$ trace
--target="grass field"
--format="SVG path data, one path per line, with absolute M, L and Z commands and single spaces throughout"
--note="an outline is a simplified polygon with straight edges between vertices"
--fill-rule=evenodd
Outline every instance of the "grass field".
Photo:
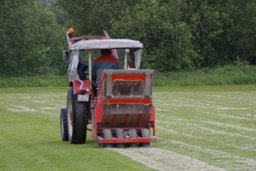
M 59 108 L 66 104 L 66 88 L 0 88 L 0 170 L 152 170 L 256 170 L 256 85 L 239 86 L 218 86 L 196 87 L 161 87 L 154 89 L 154 102 L 156 107 L 157 123 L 157 142 L 152 144 L 151 148 L 125 149 L 102 149 L 88 136 L 88 143 L 83 145 L 72 145 L 68 143 L 60 141 L 59 134 Z M 203 166 L 198 169 L 198 165 Z
M 161 88 L 156 91 L 155 103 L 157 107 L 157 120 L 159 141 L 155 146 L 196 158 L 207 163 L 229 170 L 256 170 L 256 85 L 250 86 L 223 86 L 182 88 L 178 89 L 174 91 L 167 88 L 165 90 Z

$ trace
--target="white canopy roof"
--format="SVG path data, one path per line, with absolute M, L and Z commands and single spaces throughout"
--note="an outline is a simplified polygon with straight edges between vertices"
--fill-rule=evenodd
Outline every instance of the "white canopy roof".
M 82 40 L 77 42 L 72 45 L 71 46 L 70 50 L 81 49 L 109 49 L 130 48 L 134 48 L 138 49 L 143 48 L 143 44 L 140 42 L 135 40 L 127 39 L 93 39 L 89 40 Z

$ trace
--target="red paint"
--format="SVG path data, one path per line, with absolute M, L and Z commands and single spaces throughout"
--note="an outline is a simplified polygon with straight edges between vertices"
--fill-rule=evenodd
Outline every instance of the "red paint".
M 109 98 L 104 95 L 106 86 L 102 83 L 106 82 L 108 76 L 105 74 L 101 83 L 98 90 L 98 93 L 94 100 L 95 110 L 93 115 L 95 119 L 92 121 L 93 127 L 92 136 L 98 143 L 105 144 L 128 143 L 149 143 L 155 140 L 155 137 L 143 138 L 142 137 L 125 139 L 127 138 L 116 138 L 106 139 L 102 138 L 102 134 L 101 133 L 102 129 L 106 128 L 114 130 L 118 128 L 113 126 L 115 122 L 117 122 L 116 114 L 107 114 L 110 116 L 104 116 L 104 104 L 143 104 L 147 106 L 150 105 L 152 106 L 148 117 L 142 115 L 144 114 L 135 114 L 137 115 L 131 114 L 132 115 L 126 114 L 122 114 L 123 118 L 118 122 L 124 123 L 124 125 L 128 125 L 127 124 L 129 117 L 136 117 L 136 126 L 132 127 L 131 126 L 127 127 L 120 127 L 123 129 L 135 129 L 139 130 L 143 127 L 138 127 L 139 123 L 143 120 L 148 118 L 147 123 L 147 128 L 151 128 L 153 131 L 153 136 L 155 136 L 155 108 L 152 104 L 152 99 L 148 97 L 142 96 L 136 96 L 127 98 L 117 97 L 111 97 Z M 112 84 L 117 80 L 123 80 L 127 81 L 142 80 L 143 84 L 143 88 L 145 88 L 145 83 L 146 75 L 141 73 L 139 74 L 112 74 Z M 108 127 L 103 127 L 104 123 L 103 122 L 104 117 L 110 122 Z
M 82 85 L 78 80 L 74 80 L 73 83 L 73 88 L 74 94 L 83 94 L 87 93 L 91 94 L 91 82 L 88 80 L 82 80 L 82 84 L 83 83 Z
M 112 62 L 117 63 L 118 62 L 117 58 L 115 58 L 111 56 L 102 56 L 100 57 L 96 59 L 95 59 L 94 63 L 103 62 Z

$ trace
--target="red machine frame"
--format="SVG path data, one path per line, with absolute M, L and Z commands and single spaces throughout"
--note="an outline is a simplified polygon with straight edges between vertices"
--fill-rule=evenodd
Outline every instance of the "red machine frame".
M 107 96 L 107 86 L 105 86 L 108 79 L 113 80 L 109 83 L 112 85 L 115 80 L 135 81 L 139 80 L 143 82 L 144 89 L 151 89 L 151 87 L 146 88 L 146 84 L 148 80 L 152 81 L 152 72 L 149 70 L 143 70 L 142 72 L 138 73 L 130 71 L 128 73 L 122 72 L 120 74 L 118 70 L 115 72 L 112 71 L 110 75 L 106 75 L 107 71 L 103 72 L 103 78 L 100 85 L 97 96 L 94 102 L 95 109 L 92 120 L 92 127 L 93 125 L 92 133 L 92 137 L 100 144 L 108 144 L 131 143 L 148 143 L 152 142 L 156 140 L 155 135 L 155 108 L 152 104 L 151 91 L 146 96 L 144 90 L 143 94 L 139 97 L 128 97 L 130 98 L 124 97 L 111 97 L 110 92 Z M 107 139 L 102 137 L 102 129 L 106 128 L 113 130 L 120 128 L 125 129 L 123 130 L 136 129 L 139 133 L 139 130 L 143 128 L 139 126 L 133 127 L 135 126 L 117 127 L 108 127 L 100 126 L 102 123 L 104 115 L 104 104 L 144 104 L 146 107 L 151 105 L 151 109 L 148 117 L 146 128 L 152 129 L 152 136 L 143 138 L 144 137 L 130 138 L 109 138 Z M 137 114 L 135 123 L 140 123 L 145 113 Z M 123 125 L 127 125 L 128 120 L 131 115 L 124 113 L 124 121 Z M 117 116 L 118 115 L 110 116 L 111 123 L 114 123 Z M 151 75 L 146 75 L 148 71 Z M 115 76 L 114 73 L 118 73 Z M 136 124 L 134 125 L 140 125 Z

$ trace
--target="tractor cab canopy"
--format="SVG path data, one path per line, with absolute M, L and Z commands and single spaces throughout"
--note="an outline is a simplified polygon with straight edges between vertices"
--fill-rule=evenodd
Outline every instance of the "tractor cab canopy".
M 141 49 L 143 48 L 143 44 L 140 42 L 135 40 L 127 39 L 93 39 L 89 40 L 82 40 L 78 42 L 73 44 L 70 48 L 71 50 L 80 49 L 88 50 L 97 49 L 132 49 L 130 48 L 137 49 Z
M 69 67 L 68 71 L 69 79 L 70 82 L 74 80 L 80 80 L 79 76 L 77 72 L 77 68 L 81 60 L 81 58 L 82 54 L 87 53 L 87 57 L 88 75 L 90 80 L 92 80 L 92 69 L 93 51 L 98 51 L 102 49 L 110 49 L 112 50 L 112 54 L 114 58 L 118 58 L 119 62 L 123 68 L 123 69 L 127 70 L 135 70 L 140 68 L 141 59 L 143 44 L 140 42 L 136 40 L 126 39 L 94 39 L 84 40 L 84 39 L 74 43 L 69 44 L 69 51 L 64 51 L 64 61 L 69 63 Z

